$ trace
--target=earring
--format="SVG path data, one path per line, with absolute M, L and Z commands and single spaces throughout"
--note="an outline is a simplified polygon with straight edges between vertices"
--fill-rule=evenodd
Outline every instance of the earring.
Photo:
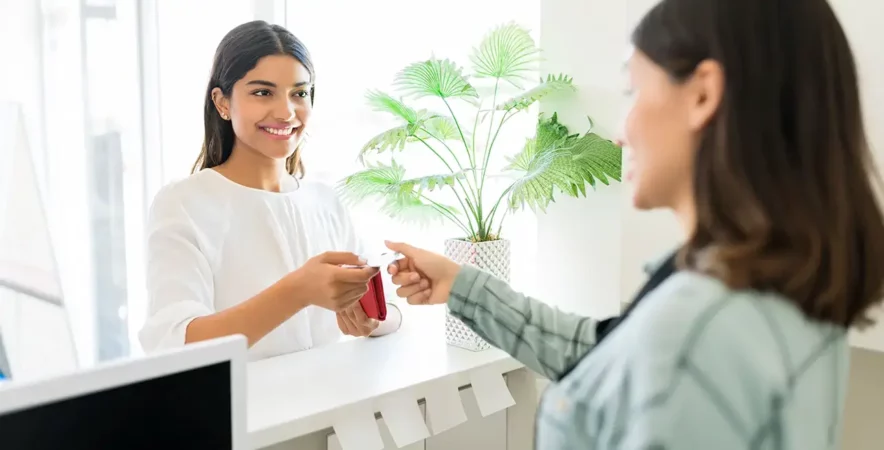
M 229 118 L 227 114 L 225 113 L 220 113 L 221 118 L 224 120 L 229 120 Z

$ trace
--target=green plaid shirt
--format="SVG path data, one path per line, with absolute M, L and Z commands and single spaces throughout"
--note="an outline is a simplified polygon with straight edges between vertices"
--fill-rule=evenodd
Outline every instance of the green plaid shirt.
M 775 295 L 748 291 L 732 291 L 713 278 L 690 272 L 676 272 L 645 297 L 632 314 L 595 348 L 597 320 L 567 313 L 513 291 L 507 284 L 473 267 L 464 266 L 455 282 L 448 305 L 452 313 L 490 343 L 502 349 L 533 370 L 555 381 L 545 394 L 538 411 L 536 438 L 537 449 L 653 450 L 676 449 L 722 450 L 739 449 L 817 450 L 838 448 L 848 372 L 848 349 L 845 330 L 808 321 L 798 309 Z

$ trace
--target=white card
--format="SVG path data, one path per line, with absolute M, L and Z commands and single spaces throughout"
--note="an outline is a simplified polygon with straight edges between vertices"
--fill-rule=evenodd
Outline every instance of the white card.
M 401 448 L 411 444 L 428 438 L 430 434 L 417 401 L 408 390 L 392 393 L 379 400 L 381 414 L 397 447 Z
M 367 405 L 355 407 L 346 408 L 339 411 L 333 425 L 334 432 L 341 446 L 342 450 L 384 450 L 384 445 L 376 419 L 373 411 Z
M 515 401 L 510 392 L 502 375 L 499 371 L 491 370 L 486 368 L 473 371 L 470 375 L 472 389 L 477 401 L 477 404 L 483 417 L 485 417 L 514 405 Z
M 366 262 L 365 265 L 371 267 L 385 268 L 398 260 L 403 258 L 403 255 L 397 252 L 382 252 L 384 253 L 375 254 L 361 255 Z
M 426 404 L 427 422 L 434 435 L 453 428 L 467 421 L 467 418 L 458 388 L 453 379 L 446 379 L 436 382 L 427 395 L 426 400 Z

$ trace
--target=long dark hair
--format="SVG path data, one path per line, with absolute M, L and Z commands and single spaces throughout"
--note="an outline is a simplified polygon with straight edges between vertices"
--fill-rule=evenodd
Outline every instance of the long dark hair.
M 855 62 L 846 37 L 827 0 L 663 0 L 645 16 L 633 33 L 633 45 L 668 73 L 675 83 L 689 79 L 700 62 L 713 59 L 723 67 L 725 83 L 721 107 L 703 133 L 694 161 L 693 183 L 697 214 L 696 228 L 679 255 L 681 266 L 713 275 L 732 287 L 777 292 L 794 302 L 809 318 L 846 327 L 870 325 L 869 309 L 881 301 L 884 282 L 884 217 L 874 194 L 877 177 L 864 128 Z
M 193 167 L 192 172 L 217 166 L 225 162 L 231 156 L 235 138 L 231 122 L 221 118 L 212 98 L 213 88 L 219 88 L 225 96 L 229 97 L 235 83 L 244 77 L 246 73 L 253 69 L 262 57 L 274 55 L 288 55 L 300 62 L 308 71 L 311 77 L 310 100 L 312 105 L 314 97 L 313 83 L 315 74 L 313 64 L 309 52 L 302 42 L 283 27 L 258 20 L 245 23 L 234 28 L 223 38 L 216 50 L 210 78 L 205 96 L 204 109 L 205 136 L 202 149 Z M 286 161 L 286 168 L 290 174 L 302 177 L 305 171 L 300 156 L 300 146 Z

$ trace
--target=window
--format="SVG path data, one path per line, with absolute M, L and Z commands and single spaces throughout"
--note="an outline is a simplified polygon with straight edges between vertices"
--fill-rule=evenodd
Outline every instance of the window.
M 43 184 L 62 285 L 80 360 L 87 364 L 128 355 L 130 351 L 128 323 L 128 304 L 132 283 L 143 278 L 140 263 L 144 201 L 142 168 L 143 162 L 140 127 L 140 89 L 138 71 L 137 17 L 134 2 L 109 0 L 74 2 L 43 0 L 39 2 L 14 2 L 26 18 L 14 39 L 34 43 L 33 53 L 21 64 L 30 79 L 28 95 L 24 98 L 26 119 L 36 148 L 38 171 L 44 175 Z

